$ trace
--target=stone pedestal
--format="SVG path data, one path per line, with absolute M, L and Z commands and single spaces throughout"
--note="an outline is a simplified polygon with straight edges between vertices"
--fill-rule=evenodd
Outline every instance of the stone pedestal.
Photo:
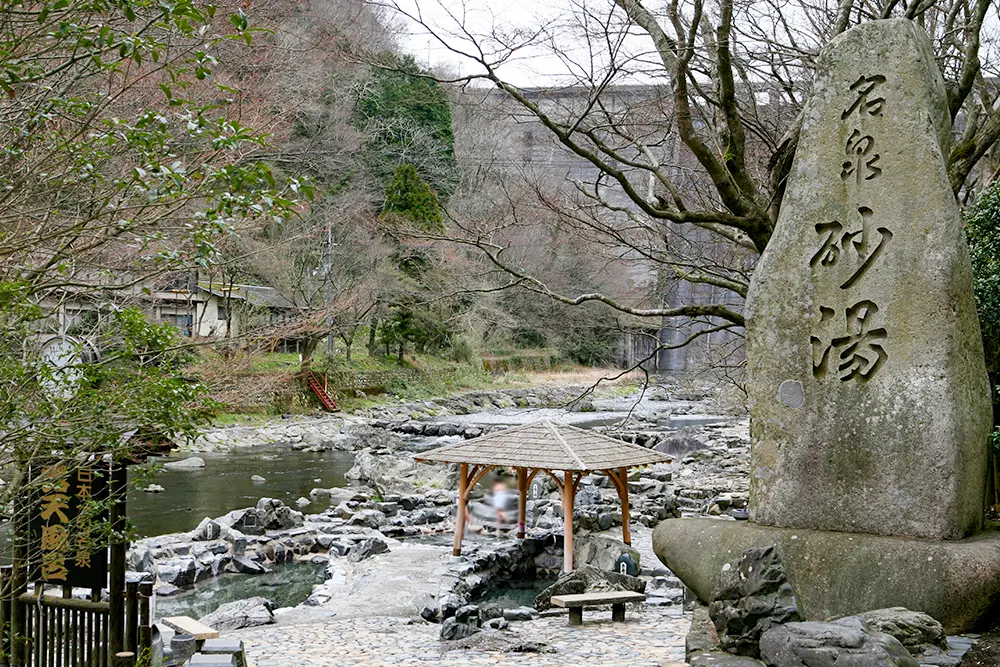
M 980 618 L 994 623 L 1000 603 L 996 598 L 1000 587 L 1000 532 L 988 531 L 962 541 L 942 541 L 759 526 L 752 523 L 705 519 L 673 519 L 662 522 L 654 532 L 654 549 L 660 560 L 703 600 L 708 600 L 718 583 L 723 567 L 750 548 L 777 545 L 804 617 L 810 620 L 821 620 L 896 606 L 925 612 L 941 622 L 950 634 L 975 629 Z

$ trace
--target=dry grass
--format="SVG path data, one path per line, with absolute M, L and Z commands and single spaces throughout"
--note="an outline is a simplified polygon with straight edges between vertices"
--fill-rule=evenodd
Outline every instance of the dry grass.
M 499 385 L 556 387 L 561 386 L 590 386 L 600 382 L 602 387 L 611 387 L 633 385 L 643 382 L 645 378 L 644 374 L 637 370 L 621 376 L 621 370 L 613 368 L 601 368 L 575 367 L 570 369 L 560 370 L 534 371 L 523 371 L 505 374 L 499 378 L 495 378 L 493 384 Z

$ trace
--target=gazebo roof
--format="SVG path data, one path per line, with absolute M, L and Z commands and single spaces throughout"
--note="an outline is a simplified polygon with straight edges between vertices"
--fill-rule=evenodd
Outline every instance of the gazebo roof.
M 495 432 L 465 441 L 430 450 L 415 457 L 418 461 L 479 464 L 550 470 L 575 471 L 599 471 L 672 461 L 671 457 L 651 449 L 625 442 L 587 430 L 544 420 Z

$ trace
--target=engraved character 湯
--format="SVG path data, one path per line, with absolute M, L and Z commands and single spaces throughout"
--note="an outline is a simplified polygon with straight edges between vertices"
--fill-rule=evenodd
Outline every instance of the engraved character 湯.
M 834 338 L 827 344 L 817 336 L 811 336 L 810 341 L 813 357 L 813 373 L 816 378 L 826 377 L 831 363 L 835 368 L 835 373 L 843 383 L 852 380 L 866 382 L 881 368 L 888 356 L 883 345 L 887 338 L 887 330 L 883 327 L 872 328 L 872 320 L 879 311 L 878 306 L 870 300 L 863 300 L 846 309 L 845 320 L 847 335 Z M 828 308 L 821 308 L 821 321 L 826 320 L 833 311 Z

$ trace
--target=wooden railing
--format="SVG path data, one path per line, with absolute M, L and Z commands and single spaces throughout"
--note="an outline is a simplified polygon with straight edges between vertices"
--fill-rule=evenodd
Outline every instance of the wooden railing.
M 7 566 L 0 569 L 0 664 L 16 667 L 131 667 L 139 663 L 148 664 L 152 643 L 151 601 L 153 594 L 152 581 L 128 581 L 125 586 L 123 612 L 124 637 L 121 650 L 111 653 L 112 604 L 100 600 L 101 591 L 93 591 L 89 600 L 71 598 L 72 589 L 64 586 L 61 596 L 49 594 L 36 583 L 34 591 L 13 596 L 13 567 Z M 13 658 L 14 644 L 20 637 L 23 657 Z M 16 605 L 20 613 L 12 614 Z M 21 631 L 15 627 L 23 623 Z

